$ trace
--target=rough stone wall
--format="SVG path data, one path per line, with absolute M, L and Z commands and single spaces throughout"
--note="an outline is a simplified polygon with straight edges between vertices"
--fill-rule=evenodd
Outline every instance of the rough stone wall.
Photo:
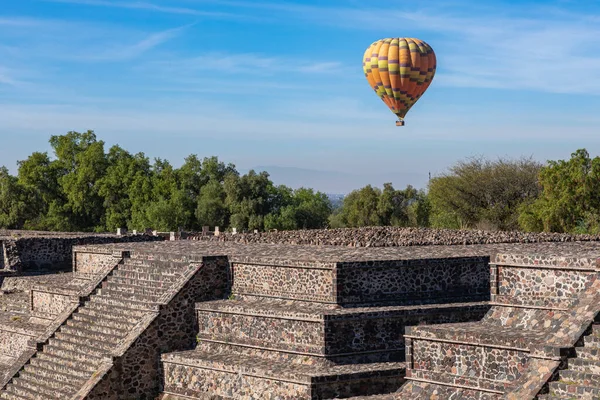
M 528 352 L 498 348 L 430 341 L 413 340 L 413 369 L 440 373 L 450 371 L 455 375 L 461 375 L 476 379 L 478 378 L 501 381 L 513 381 L 520 377 L 529 360 Z
M 107 267 L 114 266 L 115 260 L 111 253 L 104 254 L 102 253 L 91 253 L 80 251 L 75 251 L 73 258 L 73 270 L 78 273 L 85 274 L 95 274 L 104 271 Z
M 323 333 L 325 328 L 322 320 L 306 320 L 290 318 L 283 318 L 279 316 L 257 318 L 252 315 L 236 314 L 230 314 L 218 312 L 209 312 L 198 310 L 198 317 L 199 333 L 198 340 L 214 338 L 228 343 L 245 344 L 252 346 L 262 346 L 266 343 L 276 345 L 278 349 L 317 354 L 322 353 L 325 345 L 325 339 Z
M 212 257 L 203 259 L 203 267 L 187 283 L 171 301 L 168 305 L 161 309 L 159 315 L 126 352 L 123 356 L 116 359 L 113 368 L 89 394 L 85 399 L 94 400 L 156 399 L 161 389 L 162 369 L 160 361 L 161 354 L 180 350 L 193 349 L 195 344 L 198 328 L 195 316 L 195 302 L 204 301 L 221 298 L 225 295 L 229 285 L 229 266 L 226 257 Z
M 327 318 L 325 325 L 325 339 L 326 343 L 325 354 L 330 355 L 359 352 L 367 353 L 380 351 L 385 352 L 399 351 L 403 356 L 405 348 L 405 342 L 404 335 L 406 327 L 428 324 L 437 324 L 463 322 L 478 320 L 483 317 L 488 309 L 487 306 L 460 307 L 444 309 L 434 309 L 428 308 L 420 310 L 414 310 L 366 312 L 355 316 L 351 319 L 335 318 Z
M 115 236 L 92 236 L 46 237 L 41 236 L 27 237 L 3 237 L 2 241 L 4 245 L 5 252 L 4 261 L 4 269 L 15 270 L 21 272 L 38 271 L 53 272 L 69 270 L 72 264 L 72 247 L 78 245 L 152 241 L 162 241 L 163 238 L 146 235 L 126 236 L 121 237 Z
M 19 332 L 11 331 L 4 329 L 0 329 L 0 347 L 2 354 L 8 355 L 12 357 L 19 357 L 23 352 L 23 351 L 29 347 L 28 342 L 31 339 L 35 337 L 34 334 L 27 335 L 23 332 Z
M 308 266 L 287 267 L 238 263 L 233 263 L 233 293 L 240 294 L 250 293 L 254 295 L 331 303 L 336 303 L 335 271 L 332 266 L 321 268 L 316 268 Z
M 198 341 L 209 342 L 213 348 L 215 341 L 243 345 L 255 350 L 241 350 L 245 355 L 254 356 L 288 362 L 293 362 L 287 352 L 298 354 L 309 354 L 328 359 L 320 361 L 299 356 L 297 361 L 307 358 L 303 362 L 308 364 L 334 361 L 339 364 L 353 363 L 363 359 L 365 354 L 370 354 L 373 361 L 402 361 L 405 343 L 403 334 L 406 326 L 471 321 L 481 319 L 489 308 L 484 305 L 463 306 L 434 308 L 433 307 L 408 309 L 394 308 L 365 309 L 348 314 L 328 314 L 321 316 L 313 315 L 311 319 L 291 315 L 287 316 L 274 310 L 271 315 L 256 316 L 251 314 L 214 312 L 198 309 L 199 330 Z M 279 351 L 269 352 L 266 348 Z
M 596 275 L 595 271 L 581 271 L 565 269 L 547 268 L 525 268 L 497 266 L 498 284 L 496 301 L 508 301 L 512 304 L 519 305 L 531 305 L 557 307 L 569 306 L 569 300 L 574 300 L 580 292 L 585 289 Z
M 0 270 L 6 269 L 5 268 L 5 264 L 6 252 L 3 240 L 0 240 Z
M 406 304 L 417 304 L 441 302 L 480 301 L 489 300 L 490 277 L 488 265 L 490 257 L 471 257 L 467 258 L 370 262 L 339 262 L 320 266 L 274 266 L 262 264 L 233 263 L 233 293 L 242 294 L 345 305 L 367 304 L 391 302 Z
M 223 396 L 223 398 L 230 398 L 231 393 L 239 393 L 244 391 L 244 388 L 252 388 L 252 392 L 266 392 L 264 399 L 293 400 L 311 398 L 310 385 L 283 381 L 269 381 L 246 375 L 240 375 L 234 370 L 225 375 L 222 371 L 212 372 L 205 370 L 198 372 L 196 368 L 187 367 L 171 363 L 165 364 L 165 386 L 178 389 L 183 392 L 195 397 L 199 393 L 204 393 L 208 392 L 217 396 Z
M 79 296 L 72 296 L 61 294 L 48 292 L 44 292 L 40 290 L 31 290 L 32 302 L 32 311 L 46 314 L 49 316 L 56 316 L 60 314 L 71 305 L 79 303 Z
M 338 288 L 338 304 L 357 304 L 392 301 L 396 303 L 411 304 L 419 304 L 435 302 L 485 301 L 489 299 L 489 292 L 490 282 L 488 265 L 489 257 L 472 257 L 463 259 L 450 259 L 413 260 L 394 262 L 350 263 L 338 263 L 337 284 Z

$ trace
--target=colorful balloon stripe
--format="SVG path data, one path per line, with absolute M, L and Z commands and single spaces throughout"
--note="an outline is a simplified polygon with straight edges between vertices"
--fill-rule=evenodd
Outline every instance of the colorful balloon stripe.
M 369 84 L 377 94 L 397 117 L 402 121 L 410 109 L 426 91 L 433 79 L 436 69 L 436 57 L 432 48 L 426 42 L 413 38 L 386 38 L 373 43 L 365 52 L 363 59 L 363 69 Z

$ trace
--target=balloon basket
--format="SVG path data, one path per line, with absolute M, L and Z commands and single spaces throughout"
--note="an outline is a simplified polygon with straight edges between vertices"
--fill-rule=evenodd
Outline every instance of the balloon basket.
M 396 121 L 396 126 L 404 126 L 405 124 L 406 123 L 402 120 L 403 121 Z

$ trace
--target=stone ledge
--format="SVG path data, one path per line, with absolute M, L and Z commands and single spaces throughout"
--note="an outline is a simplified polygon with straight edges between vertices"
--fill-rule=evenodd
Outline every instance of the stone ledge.
M 217 312 L 221 313 L 262 317 L 312 321 L 337 320 L 349 320 L 353 318 L 362 319 L 376 319 L 387 318 L 397 315 L 412 315 L 425 314 L 429 315 L 436 314 L 436 311 L 443 312 L 454 310 L 474 310 L 485 309 L 489 307 L 489 302 L 475 302 L 417 305 L 406 305 L 400 304 L 396 305 L 353 307 L 334 307 L 324 304 L 275 299 L 254 298 L 247 300 L 221 300 L 197 303 L 195 307 L 197 311 Z
M 16 315 L 8 316 L 3 314 L 0 320 L 0 332 L 8 332 L 15 333 L 33 338 L 37 337 L 40 333 L 44 331 L 45 327 L 42 325 L 37 324 L 26 321 L 29 317 L 26 315 Z
M 385 350 L 365 352 L 357 352 L 347 355 L 331 356 L 288 350 L 266 348 L 264 345 L 260 346 L 253 346 L 245 344 L 222 342 L 210 340 L 199 339 L 195 350 L 206 353 L 218 353 L 237 354 L 246 356 L 255 357 L 276 362 L 283 362 L 289 365 L 307 365 L 328 368 L 340 365 L 357 364 L 367 364 L 387 362 L 404 362 L 405 358 L 405 353 L 404 349 L 396 350 Z
M 449 343 L 465 344 L 471 346 L 491 347 L 502 348 L 525 352 L 529 352 L 531 348 L 542 343 L 545 339 L 547 332 L 542 331 L 522 330 L 512 327 L 506 327 L 483 324 L 479 322 L 473 322 L 471 323 L 445 324 L 436 326 L 408 327 L 405 336 L 414 340 L 433 341 L 441 341 Z
M 448 386 L 459 389 L 467 389 L 491 393 L 503 394 L 509 382 L 505 381 L 471 377 L 438 372 L 418 370 L 412 370 L 407 371 L 406 379 L 410 381 L 415 381 Z
M 405 363 L 389 363 L 355 364 L 324 367 L 273 362 L 273 360 L 266 360 L 261 358 L 238 355 L 214 353 L 207 353 L 194 350 L 190 351 L 165 354 L 160 358 L 164 364 L 175 364 L 190 367 L 220 371 L 228 373 L 249 375 L 300 384 L 324 383 L 332 381 L 339 382 L 349 379 L 354 379 L 363 376 L 368 376 L 375 372 L 380 376 L 403 376 L 405 371 Z
M 587 254 L 577 255 L 573 254 L 568 256 L 556 254 L 543 254 L 535 252 L 529 252 L 519 251 L 517 247 L 514 252 L 508 253 L 496 253 L 491 261 L 491 265 L 525 268 L 556 269 L 563 269 L 577 271 L 595 271 L 599 268 L 600 253 L 595 249 L 591 255 L 588 249 Z
M 259 349 L 332 357 L 337 357 L 393 351 L 399 352 L 404 350 L 405 344 L 401 334 L 407 326 L 423 323 L 437 323 L 467 321 L 481 318 L 488 309 L 486 303 L 433 305 L 423 307 L 413 306 L 369 307 L 342 309 L 334 309 L 316 304 L 306 305 L 293 302 L 276 300 L 223 300 L 196 304 L 200 329 L 197 336 L 197 340 L 226 344 L 231 343 Z

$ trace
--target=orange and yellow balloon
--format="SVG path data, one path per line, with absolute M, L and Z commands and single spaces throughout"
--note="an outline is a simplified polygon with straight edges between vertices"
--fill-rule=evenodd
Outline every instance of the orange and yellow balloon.
M 436 71 L 436 57 L 434 51 L 428 44 L 421 40 L 413 38 L 386 38 L 373 43 L 365 52 L 363 60 L 363 69 L 368 82 L 377 94 L 398 118 L 396 125 L 403 126 L 406 114 L 428 88 L 431 83 Z

